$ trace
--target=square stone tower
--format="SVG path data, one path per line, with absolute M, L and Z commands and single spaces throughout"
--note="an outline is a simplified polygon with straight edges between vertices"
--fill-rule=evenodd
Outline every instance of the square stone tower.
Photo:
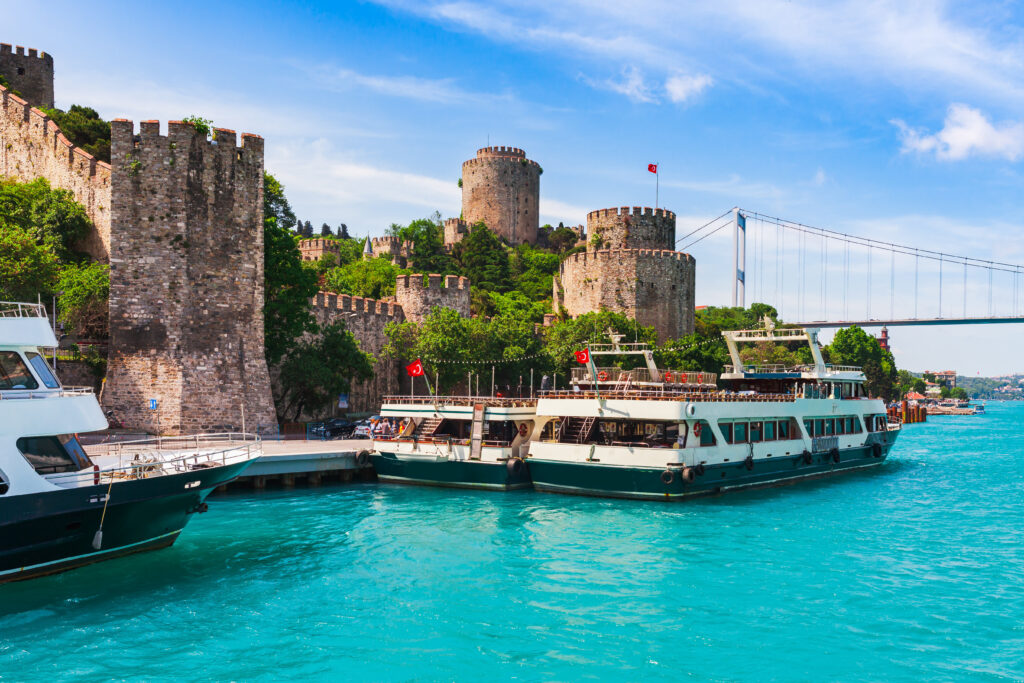
M 24 47 L 0 43 L 0 72 L 14 89 L 21 93 L 22 97 L 35 107 L 54 108 L 54 64 L 52 56 L 44 52 L 40 53 L 35 49 L 30 49 L 26 52 Z
M 112 122 L 112 211 L 110 274 L 110 359 L 102 404 L 127 426 L 163 434 L 240 430 L 244 411 L 247 430 L 277 423 L 264 353 L 262 184 L 264 141 L 259 136 L 244 134 L 239 148 L 234 130 L 215 129 L 213 141 L 186 122 L 169 121 L 167 136 L 160 135 L 159 121 L 143 121 L 139 135 L 134 135 L 133 122 L 121 119 Z

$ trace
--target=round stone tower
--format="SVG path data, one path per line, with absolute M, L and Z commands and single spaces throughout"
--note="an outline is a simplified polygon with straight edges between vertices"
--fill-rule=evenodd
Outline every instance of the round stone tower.
M 525 152 L 520 148 L 494 146 L 478 150 L 476 158 L 465 161 L 462 167 L 462 202 L 463 218 L 469 226 L 481 221 L 496 234 L 511 244 L 536 243 L 539 224 L 539 178 L 542 171 L 537 163 L 526 158 Z
M 553 284 L 553 303 L 556 314 L 562 307 L 569 316 L 576 317 L 592 311 L 607 310 L 621 313 L 638 321 L 641 326 L 654 326 L 660 342 L 690 334 L 694 329 L 695 285 L 695 262 L 692 256 L 674 250 L 676 215 L 669 210 L 631 207 L 595 210 L 588 214 L 588 250 L 571 255 L 563 261 Z
M 675 250 L 675 238 L 676 215 L 670 210 L 635 207 L 623 207 L 597 210 L 589 212 L 587 218 L 587 232 L 590 242 L 589 249 L 640 249 Z

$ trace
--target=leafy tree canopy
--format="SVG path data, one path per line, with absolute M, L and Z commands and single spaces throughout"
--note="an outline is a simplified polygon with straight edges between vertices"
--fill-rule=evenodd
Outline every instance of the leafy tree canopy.
M 62 133 L 73 143 L 98 159 L 107 163 L 111 162 L 111 132 L 110 123 L 101 119 L 94 109 L 78 105 L 72 105 L 69 110 L 65 111 L 55 108 L 42 110 L 60 127 Z
M 511 287 L 510 277 L 511 273 L 508 250 L 498 237 L 482 223 L 478 223 L 471 227 L 469 233 L 458 246 L 456 252 L 461 268 L 461 272 L 470 279 L 471 285 L 490 291 L 508 291 Z
M 300 341 L 290 349 L 281 364 L 280 384 L 283 392 L 276 402 L 279 415 L 291 415 L 292 421 L 298 421 L 303 413 L 318 414 L 330 407 L 341 393 L 349 393 L 353 380 L 362 381 L 373 377 L 373 364 L 377 361 L 372 355 L 362 351 L 351 332 L 340 321 L 322 328 L 319 335 L 309 341 Z
M 47 295 L 54 291 L 58 275 L 58 265 L 56 257 L 50 247 L 39 244 L 34 234 L 16 226 L 0 226 L 0 300 L 11 301 L 36 301 L 38 295 Z
M 89 262 L 80 264 L 68 264 L 61 269 L 57 287 L 61 293 L 59 305 L 59 319 L 78 337 L 89 339 L 105 339 L 108 335 L 108 305 L 110 284 L 109 279 L 109 266 L 101 263 Z
M 264 315 L 266 359 L 271 364 L 277 364 L 296 338 L 315 329 L 314 320 L 310 312 L 311 300 L 318 291 L 316 271 L 302 267 L 301 255 L 295 241 L 287 228 L 294 215 L 284 194 L 284 187 L 269 174 L 264 173 L 264 220 L 265 294 Z
M 436 212 L 429 217 L 412 221 L 406 226 L 392 224 L 386 232 L 387 235 L 397 237 L 404 241 L 409 240 L 413 241 L 412 256 L 412 266 L 419 273 L 458 274 L 458 266 L 451 256 L 444 248 L 442 227 L 440 213 Z
M 0 179 L 0 229 L 19 228 L 34 236 L 38 243 L 50 249 L 57 258 L 66 261 L 81 259 L 85 256 L 76 251 L 76 245 L 92 230 L 92 225 L 84 209 L 69 190 L 53 189 L 45 179 L 40 178 L 27 183 Z
M 563 375 L 576 365 L 574 352 L 583 348 L 588 342 L 599 343 L 607 343 L 611 341 L 607 331 L 611 329 L 624 336 L 624 341 L 637 341 L 656 346 L 657 336 L 653 327 L 641 327 L 633 320 L 621 314 L 607 311 L 600 311 L 585 314 L 575 319 L 563 321 L 544 329 L 544 348 L 550 359 L 554 370 Z M 615 364 L 624 369 L 631 369 L 644 362 L 636 356 L 627 356 L 620 358 L 608 356 L 602 358 L 601 363 Z
M 861 366 L 866 378 L 865 386 L 869 394 L 891 402 L 896 396 L 897 374 L 895 362 L 891 353 L 881 348 L 876 339 L 857 326 L 838 330 L 832 342 L 828 347 L 829 360 L 832 364 Z
M 394 295 L 396 287 L 396 279 L 398 275 L 410 272 L 394 265 L 388 258 L 380 258 L 355 260 L 328 272 L 325 279 L 325 287 L 330 291 L 343 294 L 379 299 Z

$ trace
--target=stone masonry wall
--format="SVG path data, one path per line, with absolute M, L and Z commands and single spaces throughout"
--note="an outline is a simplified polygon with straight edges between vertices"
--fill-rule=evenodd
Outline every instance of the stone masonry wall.
M 443 225 L 444 235 L 444 247 L 450 251 L 453 246 L 463 240 L 468 235 L 468 225 L 464 220 L 456 218 L 450 218 L 445 220 Z
M 489 147 L 478 150 L 476 158 L 464 162 L 462 168 L 462 199 L 463 219 L 470 226 L 482 221 L 490 229 L 511 244 L 536 243 L 539 224 L 539 181 L 541 170 L 537 163 L 526 158 L 524 150 L 510 147 Z
M 371 247 L 374 257 L 388 256 L 392 263 L 402 268 L 409 267 L 409 261 L 412 256 L 414 242 L 407 240 L 403 241 L 396 237 L 389 236 L 372 238 L 371 243 Z
M 436 274 L 429 274 L 425 283 L 423 274 L 398 275 L 396 286 L 395 299 L 402 308 L 406 319 L 418 323 L 426 317 L 434 306 L 452 308 L 464 317 L 470 317 L 470 283 L 468 278 L 451 275 L 444 276 Z
M 317 261 L 326 253 L 333 253 L 338 254 L 340 249 L 336 241 L 322 238 L 315 238 L 311 239 L 304 239 L 299 241 L 300 256 L 303 261 Z
M 54 108 L 54 64 L 52 56 L 44 52 L 40 53 L 35 49 L 29 49 L 26 55 L 25 47 L 19 46 L 13 49 L 11 45 L 0 43 L 0 75 L 4 76 L 13 89 L 19 92 L 21 96 L 34 106 L 49 108 Z
M 312 301 L 312 311 L 319 325 L 325 325 L 341 320 L 359 343 L 362 350 L 373 354 L 377 358 L 374 368 L 374 377 L 364 382 L 354 382 L 349 395 L 349 408 L 346 412 L 359 413 L 379 411 L 384 396 L 398 393 L 398 362 L 392 359 L 385 359 L 382 352 L 387 340 L 384 330 L 388 323 L 405 321 L 405 317 L 401 306 L 395 303 L 366 298 L 320 292 Z
M 169 121 L 167 136 L 161 135 L 159 121 L 144 121 L 136 137 L 131 120 L 112 121 L 112 208 L 110 318 L 110 356 L 103 402 L 127 427 L 168 434 L 241 429 L 243 404 L 247 429 L 276 423 L 263 342 L 263 261 L 262 182 L 264 142 L 259 136 L 244 134 L 239 148 L 234 130 L 216 129 L 216 141 L 209 141 L 184 122 Z M 158 410 L 149 410 L 149 399 L 158 399 Z
M 694 329 L 695 279 L 695 261 L 691 255 L 667 250 L 622 249 L 575 253 L 563 262 L 554 283 L 555 306 L 563 305 L 570 316 L 575 317 L 591 311 L 606 310 L 621 313 L 637 320 L 641 325 L 655 327 L 660 342 L 692 333 Z
M 31 106 L 23 99 L 0 86 L 0 176 L 11 177 L 23 182 L 45 177 L 52 187 L 68 190 L 83 207 L 96 228 L 95 232 L 87 237 L 81 247 L 97 260 L 106 261 L 109 255 L 111 223 L 111 166 L 97 159 L 70 143 L 53 121 L 40 110 Z
M 623 207 L 598 210 L 588 213 L 587 222 L 587 233 L 590 237 L 589 248 L 593 249 L 594 240 L 600 239 L 600 249 L 640 249 L 675 250 L 676 215 L 671 210 L 634 207 Z

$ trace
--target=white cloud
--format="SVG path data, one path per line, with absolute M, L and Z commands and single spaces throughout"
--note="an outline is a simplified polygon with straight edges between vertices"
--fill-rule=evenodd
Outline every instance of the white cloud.
M 636 67 L 628 67 L 623 70 L 622 79 L 617 81 L 610 79 L 604 82 L 605 86 L 612 91 L 623 95 L 636 102 L 653 103 L 657 101 L 650 86 L 646 83 L 642 74 Z
M 344 90 L 354 87 L 365 89 L 382 95 L 428 102 L 452 104 L 465 104 L 499 100 L 510 101 L 514 98 L 509 94 L 496 94 L 472 92 L 459 87 L 454 78 L 432 79 L 406 75 L 394 76 L 363 74 L 350 69 L 341 68 L 332 70 L 320 70 L 314 75 L 323 85 L 338 90 Z
M 541 197 L 539 207 L 542 223 L 550 223 L 555 224 L 562 222 L 566 225 L 577 225 L 586 223 L 586 215 L 589 210 L 583 207 L 547 197 Z
M 733 174 L 724 180 L 674 181 L 661 181 L 662 186 L 682 189 L 695 192 L 726 195 L 730 197 L 752 199 L 774 199 L 782 196 L 782 191 L 776 186 L 768 183 L 747 181 L 737 174 Z
M 819 167 L 813 177 L 811 181 L 813 186 L 819 187 L 825 184 L 828 179 L 828 177 L 823 168 Z
M 930 134 L 921 129 L 912 128 L 899 119 L 891 122 L 901 130 L 903 151 L 935 155 L 938 159 L 946 161 L 958 161 L 974 156 L 1005 158 L 1010 161 L 1017 161 L 1024 157 L 1024 122 L 1004 122 L 994 126 L 980 110 L 956 102 L 949 107 L 943 128 L 936 133 Z
M 694 97 L 699 95 L 705 90 L 713 84 L 713 79 L 706 74 L 690 75 L 677 74 L 669 77 L 666 81 L 665 88 L 670 100 L 675 103 L 684 103 Z

